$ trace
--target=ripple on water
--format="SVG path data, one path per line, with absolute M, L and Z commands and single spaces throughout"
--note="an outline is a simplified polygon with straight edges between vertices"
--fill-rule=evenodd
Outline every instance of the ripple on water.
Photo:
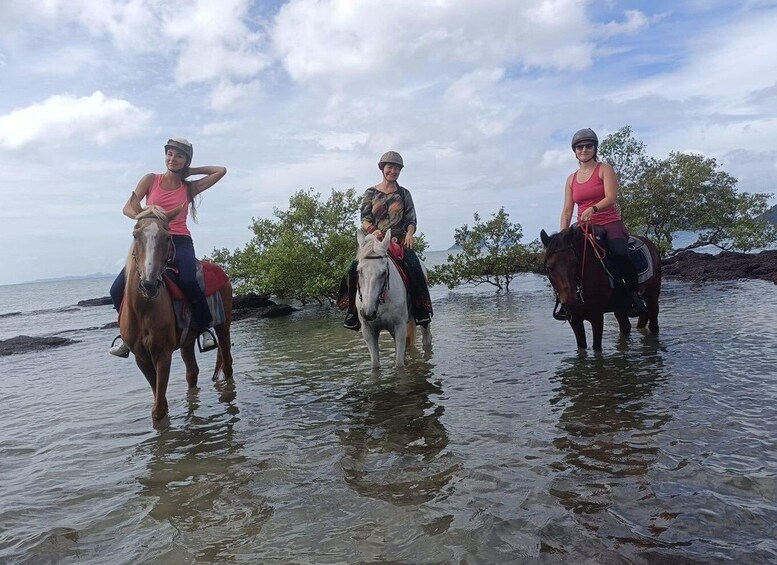
M 663 287 L 660 337 L 637 333 L 619 344 L 614 320 L 607 319 L 603 353 L 576 353 L 570 327 L 551 320 L 552 294 L 542 278 L 527 276 L 515 280 L 512 293 L 496 295 L 482 289 L 434 290 L 433 352 L 412 352 L 407 368 L 394 369 L 390 339 L 381 339 L 381 370 L 372 372 L 361 335 L 341 329 L 341 313 L 311 307 L 284 320 L 241 320 L 233 328 L 235 383 L 210 383 L 214 355 L 202 355 L 200 387 L 188 392 L 179 358 L 174 361 L 169 389 L 170 417 L 156 428 L 150 423 L 151 391 L 133 363 L 104 354 L 114 330 L 75 330 L 78 343 L 57 350 L 0 358 L 5 427 L 0 432 L 0 561 L 15 563 L 369 562 L 522 562 L 544 558 L 596 562 L 773 562 L 777 557 L 772 526 L 776 520 L 775 385 L 771 377 L 777 356 L 777 300 L 772 285 L 751 282 L 694 286 L 670 281 Z M 36 314 L 36 320 L 52 319 L 53 328 L 96 327 L 112 312 Z

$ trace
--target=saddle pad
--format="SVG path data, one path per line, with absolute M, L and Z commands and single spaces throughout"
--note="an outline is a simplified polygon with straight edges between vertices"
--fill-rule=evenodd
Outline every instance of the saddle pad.
M 396 238 L 392 238 L 387 249 L 388 254 L 396 261 L 403 261 L 404 257 L 404 247 L 397 242 Z
M 212 328 L 225 322 L 226 318 L 225 311 L 221 295 L 217 292 L 205 297 L 213 319 L 212 324 Z M 188 329 L 191 319 L 191 311 L 188 304 L 184 301 L 175 299 L 173 304 L 178 328 L 184 330 Z M 181 334 L 181 341 L 183 342 L 186 336 L 186 330 Z
M 221 267 L 213 263 L 206 261 L 197 261 L 197 280 L 200 287 L 207 297 L 219 292 L 228 281 L 228 277 Z M 165 283 L 170 293 L 173 300 L 185 300 L 184 295 L 177 283 L 178 279 L 177 272 L 167 268 L 165 275 Z
M 643 241 L 630 236 L 628 244 L 629 250 L 629 258 L 637 271 L 638 279 L 638 283 L 643 283 L 652 277 L 654 273 L 654 265 L 648 248 Z

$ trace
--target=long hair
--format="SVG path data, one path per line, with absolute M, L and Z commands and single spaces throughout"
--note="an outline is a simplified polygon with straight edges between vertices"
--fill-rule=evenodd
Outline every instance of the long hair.
M 182 182 L 185 186 L 187 191 L 187 196 L 189 203 L 190 214 L 193 220 L 196 224 L 198 222 L 197 213 L 197 204 L 195 201 L 195 196 L 193 193 L 192 185 L 191 181 L 186 180 L 189 175 L 189 165 L 187 164 L 178 174 L 180 175 Z

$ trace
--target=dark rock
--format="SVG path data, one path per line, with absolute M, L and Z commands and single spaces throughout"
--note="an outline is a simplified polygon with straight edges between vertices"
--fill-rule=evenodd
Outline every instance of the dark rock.
M 268 307 L 257 309 L 256 313 L 256 317 L 261 318 L 273 318 L 289 315 L 298 310 L 287 304 L 276 305 L 268 306 Z
M 236 310 L 246 308 L 260 308 L 275 305 L 275 302 L 269 299 L 269 295 L 264 294 L 258 295 L 255 293 L 251 292 L 245 295 L 233 297 L 233 310 Z
M 0 355 L 9 355 L 43 350 L 73 344 L 77 341 L 61 337 L 33 337 L 20 335 L 6 340 L 0 340 Z
M 247 295 L 233 298 L 233 307 L 232 316 L 233 320 L 239 320 L 249 318 L 272 318 L 284 316 L 292 314 L 296 309 L 289 305 L 285 304 L 277 304 L 269 299 L 269 295 L 257 295 L 252 292 Z
M 113 303 L 110 295 L 105 297 L 84 300 L 77 302 L 77 306 L 97 306 L 110 305 Z
M 16 312 L 11 312 L 0 314 L 0 318 L 10 317 L 14 316 L 21 315 L 21 311 L 14 311 Z
M 753 254 L 724 251 L 717 255 L 687 251 L 682 252 L 663 261 L 663 274 L 667 277 L 690 281 L 712 281 L 746 279 L 757 279 L 769 281 L 777 284 L 777 250 L 769 250 Z

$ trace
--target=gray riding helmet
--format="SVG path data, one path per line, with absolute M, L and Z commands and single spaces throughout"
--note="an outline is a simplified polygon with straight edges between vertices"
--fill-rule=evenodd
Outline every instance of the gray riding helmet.
M 189 141 L 182 137 L 173 137 L 168 140 L 165 146 L 165 152 L 170 148 L 174 148 L 180 151 L 187 156 L 188 160 L 187 166 L 191 164 L 193 159 L 193 146 Z
M 382 171 L 385 164 L 389 163 L 398 165 L 401 169 L 404 165 L 403 160 L 401 156 L 398 152 L 394 151 L 386 151 L 381 157 L 378 164 L 379 169 Z
M 571 146 L 573 150 L 578 143 L 586 141 L 594 142 L 595 147 L 599 148 L 598 147 L 599 142 L 596 133 L 592 129 L 588 128 L 584 128 L 576 132 L 572 137 Z

